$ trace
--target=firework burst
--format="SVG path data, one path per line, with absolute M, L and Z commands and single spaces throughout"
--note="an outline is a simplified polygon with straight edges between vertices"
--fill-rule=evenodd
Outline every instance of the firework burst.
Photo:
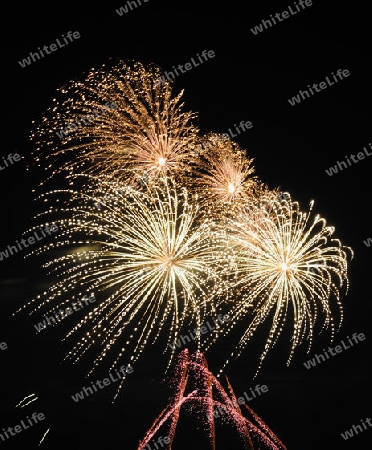
M 296 347 L 307 338 L 310 348 L 318 315 L 325 315 L 323 329 L 331 327 L 331 339 L 335 332 L 332 302 L 342 311 L 339 291 L 347 282 L 347 264 L 351 250 L 332 237 L 334 229 L 318 216 L 311 220 L 312 205 L 309 213 L 302 213 L 298 205 L 288 197 L 280 199 L 278 190 L 270 191 L 254 173 L 253 162 L 238 145 L 225 135 L 210 133 L 202 137 L 192 123 L 196 114 L 183 111 L 182 92 L 172 97 L 172 83 L 161 81 L 161 70 L 153 65 L 146 68 L 141 64 L 119 62 L 91 71 L 80 80 L 73 81 L 62 88 L 32 134 L 37 162 L 46 166 L 52 176 L 69 174 L 70 188 L 39 195 L 50 208 L 37 217 L 57 221 L 59 238 L 32 253 L 40 253 L 71 248 L 45 264 L 59 278 L 58 282 L 34 301 L 35 311 L 48 306 L 48 314 L 82 293 L 97 293 L 103 298 L 68 334 L 67 338 L 79 330 L 90 329 L 68 355 L 76 361 L 99 341 L 103 347 L 92 367 L 117 348 L 118 355 L 113 364 L 130 351 L 132 363 L 136 360 L 150 341 L 155 342 L 163 331 L 169 343 L 176 341 L 184 324 L 200 327 L 203 321 L 214 316 L 219 308 L 234 318 L 223 332 L 229 333 L 239 321 L 247 321 L 248 325 L 233 356 L 240 354 L 261 323 L 271 320 L 272 324 L 259 364 L 278 339 L 288 318 L 293 321 L 292 341 L 288 364 Z M 205 351 L 215 342 L 221 329 L 201 344 L 199 333 L 197 345 Z
M 235 251 L 235 267 L 233 282 L 236 294 L 235 301 L 229 303 L 229 314 L 233 319 L 223 331 L 227 333 L 240 321 L 249 320 L 249 324 L 232 356 L 239 356 L 256 331 L 259 325 L 267 321 L 271 321 L 271 327 L 260 358 L 259 369 L 268 352 L 276 343 L 287 321 L 292 320 L 292 339 L 291 348 L 287 364 L 289 364 L 298 345 L 306 339 L 309 351 L 312 343 L 315 325 L 319 316 L 323 315 L 324 319 L 321 331 L 330 328 L 332 341 L 335 331 L 334 307 L 340 311 L 339 327 L 343 321 L 342 304 L 340 300 L 340 290 L 344 285 L 348 290 L 348 280 L 347 275 L 348 261 L 353 255 L 351 249 L 342 245 L 340 241 L 332 238 L 334 228 L 326 225 L 326 221 L 318 215 L 312 217 L 313 201 L 308 213 L 301 212 L 297 202 L 293 202 L 290 198 L 280 201 L 271 197 L 270 208 L 265 209 L 260 207 L 242 212 L 231 224 L 230 233 Z
M 160 82 L 161 73 L 160 69 L 152 65 L 146 68 L 140 63 L 127 64 L 121 61 L 109 67 L 104 66 L 99 69 L 92 69 L 83 79 L 73 81 L 58 90 L 52 106 L 47 110 L 39 124 L 35 126 L 31 136 L 36 148 L 34 154 L 38 163 L 46 161 L 53 174 L 64 172 L 87 173 L 103 175 L 113 180 L 121 179 L 127 183 L 142 177 L 155 178 L 159 175 L 180 174 L 188 169 L 197 156 L 197 129 L 191 124 L 196 115 L 191 112 L 183 112 L 182 92 L 172 97 L 172 84 L 168 82 Z
M 214 223 L 203 216 L 185 189 L 179 189 L 169 180 L 161 180 L 146 191 L 139 191 L 132 188 L 108 183 L 91 176 L 83 176 L 90 179 L 91 189 L 75 190 L 73 186 L 82 176 L 71 176 L 69 182 L 71 189 L 56 191 L 41 195 L 41 200 L 51 205 L 48 211 L 41 214 L 38 218 L 53 217 L 59 233 L 53 248 L 65 251 L 44 265 L 60 279 L 53 286 L 21 309 L 33 307 L 32 312 L 48 308 L 46 314 L 53 313 L 84 293 L 95 293 L 98 302 L 67 335 L 65 339 L 82 330 L 88 329 L 66 358 L 76 361 L 97 343 L 101 346 L 90 373 L 94 370 L 102 359 L 116 353 L 112 368 L 128 353 L 132 364 L 137 360 L 147 344 L 155 342 L 163 331 L 168 337 L 166 349 L 172 348 L 169 363 L 176 349 L 170 344 L 176 340 L 183 326 L 195 325 L 198 329 L 208 314 L 214 314 L 213 296 L 221 289 L 219 264 L 224 256 L 222 242 L 214 229 Z M 50 252 L 52 244 L 46 244 L 35 253 Z M 69 199 L 68 207 L 58 207 L 65 197 Z
M 233 142 L 227 136 L 211 133 L 203 139 L 202 144 L 203 151 L 199 153 L 199 158 L 195 167 L 195 172 L 191 182 L 194 188 L 198 193 L 202 204 L 206 207 L 210 206 L 215 210 L 225 211 L 232 208 L 234 209 L 257 202 L 259 195 L 264 189 L 263 185 L 254 174 L 255 170 L 253 164 L 253 159 L 247 158 L 244 152 L 237 143 Z

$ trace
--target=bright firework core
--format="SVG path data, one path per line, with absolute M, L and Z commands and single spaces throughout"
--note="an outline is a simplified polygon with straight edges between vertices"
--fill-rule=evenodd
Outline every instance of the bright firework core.
M 166 267 L 169 270 L 176 266 L 177 265 L 177 261 L 174 254 L 170 253 L 169 255 L 165 255 L 163 259 L 162 258 L 162 262 Z
M 223 289 L 218 272 L 225 249 L 221 238 L 217 237 L 213 221 L 202 215 L 194 198 L 187 190 L 178 188 L 171 178 L 160 178 L 142 191 L 121 184 L 113 185 L 93 176 L 86 176 L 92 184 L 91 190 L 87 188 L 83 193 L 74 189 L 67 191 L 49 192 L 51 196 L 68 195 L 72 198 L 69 212 L 74 219 L 66 221 L 62 218 L 65 228 L 61 227 L 59 236 L 68 253 L 55 263 L 60 268 L 64 264 L 75 268 L 69 275 L 65 275 L 45 293 L 44 306 L 51 297 L 55 302 L 54 308 L 59 308 L 65 285 L 75 286 L 74 278 L 84 276 L 103 294 L 103 300 L 93 313 L 85 316 L 66 337 L 66 339 L 79 329 L 85 329 L 87 337 L 78 341 L 65 357 L 77 362 L 98 340 L 102 346 L 96 354 L 90 373 L 96 368 L 109 352 L 112 359 L 120 358 L 120 353 L 131 352 L 131 363 L 134 364 L 149 341 L 156 341 L 165 328 L 169 334 L 168 343 L 177 340 L 182 328 L 192 321 L 196 325 L 205 322 L 205 317 L 214 312 L 213 293 L 215 288 Z M 65 236 L 73 235 L 74 242 L 81 233 L 91 234 L 86 243 L 93 244 L 77 256 Z M 99 211 L 96 205 L 96 199 L 103 199 L 105 210 Z M 69 180 L 72 186 L 76 179 L 80 184 L 81 176 L 71 175 Z M 172 348 L 168 355 L 168 365 L 177 349 Z M 52 213 L 60 213 L 57 206 Z
M 234 183 L 230 182 L 228 184 L 228 191 L 231 195 L 232 194 L 235 192 L 235 187 Z
M 160 157 L 158 159 L 158 165 L 162 167 L 166 164 L 166 158 Z
M 284 261 L 281 265 L 281 269 L 284 273 L 285 272 L 290 269 L 289 268 L 289 267 L 287 263 L 285 262 Z

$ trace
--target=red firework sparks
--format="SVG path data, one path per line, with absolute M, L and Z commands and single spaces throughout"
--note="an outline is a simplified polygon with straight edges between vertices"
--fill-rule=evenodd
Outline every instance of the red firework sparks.
M 250 418 L 244 417 L 232 388 L 226 377 L 228 387 L 226 391 L 221 384 L 209 370 L 205 357 L 199 350 L 192 354 L 186 349 L 178 355 L 175 370 L 171 384 L 174 390 L 169 405 L 161 412 L 139 444 L 137 450 L 146 450 L 160 447 L 155 443 L 155 447 L 150 446 L 150 442 L 158 433 L 160 429 L 165 430 L 167 438 L 162 438 L 161 448 L 171 450 L 181 410 L 184 409 L 200 418 L 209 440 L 211 449 L 216 450 L 216 418 L 237 432 L 243 448 L 250 450 L 286 450 L 285 446 L 248 405 L 244 403 L 246 415 Z

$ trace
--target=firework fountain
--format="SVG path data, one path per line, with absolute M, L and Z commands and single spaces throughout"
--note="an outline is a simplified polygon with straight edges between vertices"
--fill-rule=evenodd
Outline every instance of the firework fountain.
M 203 354 L 198 351 L 190 355 L 186 348 L 179 355 L 171 384 L 174 391 L 168 406 L 157 418 L 140 443 L 137 450 L 143 450 L 150 447 L 155 436 L 160 434 L 167 437 L 168 449 L 172 447 L 181 410 L 185 411 L 198 419 L 204 428 L 208 445 L 212 450 L 216 450 L 216 416 L 227 427 L 232 427 L 239 437 L 240 444 L 239 448 L 251 450 L 262 448 L 273 450 L 287 450 L 284 445 L 248 405 L 244 403 L 245 411 L 249 419 L 244 416 L 233 390 L 227 379 L 228 393 L 208 369 L 207 363 Z

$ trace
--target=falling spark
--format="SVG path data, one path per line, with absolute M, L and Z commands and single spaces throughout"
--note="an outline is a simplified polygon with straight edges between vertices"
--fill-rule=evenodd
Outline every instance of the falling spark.
M 38 400 L 38 396 L 34 393 L 31 394 L 23 398 L 16 406 L 16 408 L 21 407 L 19 408 L 23 408 L 27 406 L 33 402 L 37 400 Z M 44 434 L 39 442 L 38 446 L 40 446 L 49 432 L 50 430 L 50 428 L 48 428 Z M 27 400 L 31 398 L 31 400 L 27 401 Z
M 50 430 L 50 428 L 48 428 L 41 439 L 38 445 L 40 448 L 41 443 L 42 444 L 45 439 L 45 438 L 49 432 Z
M 24 407 L 28 405 L 34 401 L 36 401 L 38 398 L 35 393 L 33 393 L 23 398 L 16 406 L 16 408 L 19 407 L 23 408 Z M 31 398 L 31 397 L 33 398 L 26 403 L 24 403 L 27 399 Z

